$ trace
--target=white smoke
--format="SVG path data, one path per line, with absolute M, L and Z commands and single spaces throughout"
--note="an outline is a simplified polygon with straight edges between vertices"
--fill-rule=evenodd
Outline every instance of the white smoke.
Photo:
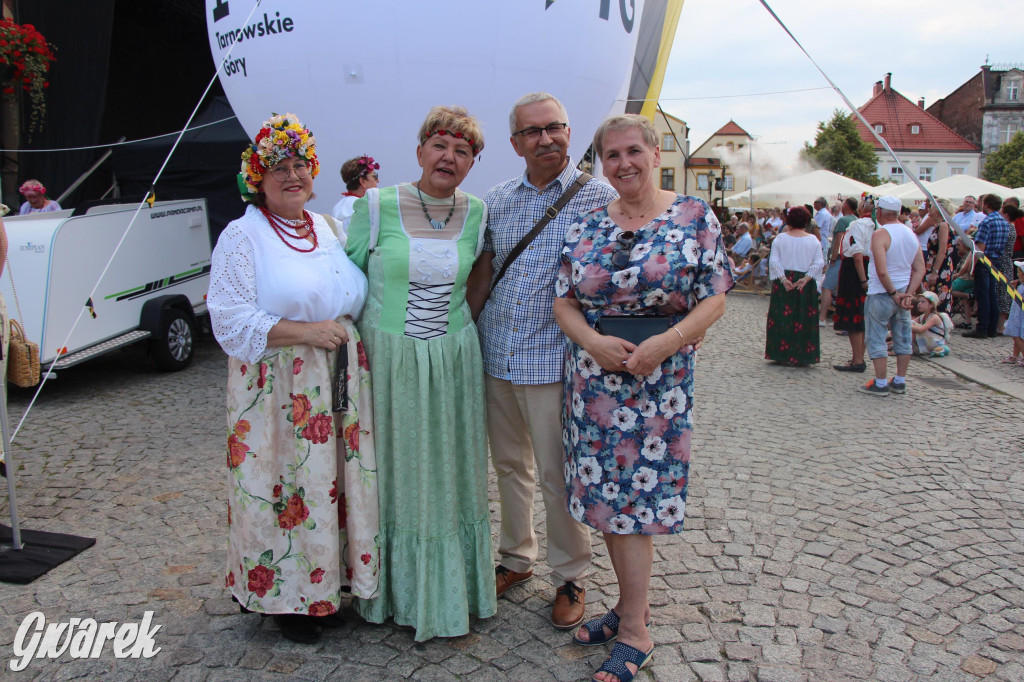
M 805 160 L 799 155 L 793 156 L 791 148 L 779 144 L 765 143 L 755 140 L 741 149 L 724 146 L 715 146 L 712 151 L 731 172 L 735 176 L 752 177 L 755 189 L 771 182 L 808 173 L 821 168 Z M 751 161 L 753 169 L 751 174 Z

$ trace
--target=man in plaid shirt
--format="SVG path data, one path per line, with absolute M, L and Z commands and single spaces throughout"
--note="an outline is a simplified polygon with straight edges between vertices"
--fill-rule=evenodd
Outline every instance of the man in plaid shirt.
M 488 422 L 492 460 L 497 474 L 502 516 L 496 582 L 499 597 L 510 587 L 530 579 L 539 548 L 533 527 L 534 461 L 539 476 L 546 517 L 548 562 L 557 587 L 552 614 L 552 623 L 559 629 L 573 628 L 584 620 L 585 590 L 578 584 L 591 565 L 590 532 L 568 514 L 565 496 L 564 461 L 561 433 L 563 357 L 565 338 L 553 318 L 554 285 L 566 230 L 581 212 L 610 203 L 616 196 L 613 188 L 592 178 L 514 261 L 492 291 L 479 318 L 480 335 L 485 366 Z M 552 95 L 542 92 L 528 94 L 515 103 L 510 114 L 511 145 L 527 166 L 523 175 L 493 187 L 484 198 L 488 208 L 488 226 L 483 253 L 471 277 L 469 300 L 477 308 L 512 250 L 581 174 L 567 156 L 571 132 L 565 107 Z
M 998 195 L 988 194 L 983 197 L 982 208 L 986 215 L 973 238 L 978 251 L 984 253 L 996 268 L 999 260 L 1013 229 L 1000 212 L 1003 200 Z M 996 336 L 999 317 L 999 309 L 996 282 L 990 270 L 979 262 L 974 263 L 974 294 L 977 305 L 978 324 L 974 330 L 962 335 L 974 338 L 988 338 Z

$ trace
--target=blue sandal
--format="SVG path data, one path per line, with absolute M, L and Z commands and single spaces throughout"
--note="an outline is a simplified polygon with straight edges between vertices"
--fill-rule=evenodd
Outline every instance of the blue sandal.
M 617 677 L 620 682 L 631 682 L 634 678 L 636 673 L 630 672 L 625 663 L 632 663 L 638 666 L 637 673 L 652 659 L 654 648 L 653 644 L 649 651 L 643 652 L 631 646 L 619 642 L 614 645 L 610 656 L 596 672 L 608 672 Z M 599 682 L 592 677 L 592 682 Z
M 618 634 L 618 629 L 620 622 L 620 617 L 612 608 L 608 612 L 601 617 L 593 619 L 585 623 L 583 627 L 587 630 L 589 637 L 586 641 L 580 639 L 574 634 L 573 641 L 578 644 L 585 646 L 592 646 L 603 645 L 616 639 Z M 611 635 L 604 635 L 604 627 L 606 627 L 611 631 Z M 649 628 L 652 621 L 648 621 L 645 625 Z

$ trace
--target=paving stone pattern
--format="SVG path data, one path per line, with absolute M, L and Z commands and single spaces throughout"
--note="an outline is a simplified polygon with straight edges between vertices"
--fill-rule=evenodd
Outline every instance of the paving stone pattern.
M 821 366 L 805 369 L 782 368 L 762 360 L 767 298 L 735 294 L 700 354 L 687 530 L 677 537 L 657 539 L 651 597 L 656 655 L 637 680 L 777 681 L 844 680 L 1024 680 L 1024 480 L 1020 401 L 957 377 L 932 362 L 913 361 L 907 395 L 878 398 L 855 391 L 865 376 L 836 373 L 830 365 L 848 360 L 847 340 L 824 328 Z M 19 498 L 24 527 L 98 537 L 97 545 L 28 586 L 0 584 L 0 679 L 212 680 L 587 680 L 606 655 L 606 647 L 580 648 L 548 622 L 552 586 L 542 563 L 532 581 L 511 589 L 495 617 L 475 622 L 467 637 L 416 643 L 406 629 L 363 624 L 350 609 L 347 626 L 327 632 L 318 646 L 295 645 L 280 638 L 271 620 L 239 613 L 222 587 L 225 552 L 224 400 L 225 358 L 212 339 L 203 339 L 192 367 L 179 374 L 159 374 L 139 346 L 64 372 L 46 387 L 14 445 L 20 463 Z M 150 660 L 79 659 L 35 660 L 20 674 L 6 668 L 17 627 L 29 612 L 41 611 L 51 623 L 73 617 L 136 622 L 153 610 L 161 652 Z M 614 603 L 617 588 L 603 544 L 595 535 L 594 571 L 588 583 L 588 612 L 595 616 Z M 1010 342 L 957 340 L 954 350 L 994 369 Z M 32 393 L 14 389 L 9 402 L 13 422 L 20 418 Z M 942 389 L 919 381 L 924 377 L 952 379 L 968 390 Z M 498 507 L 492 479 L 492 511 L 497 522 Z

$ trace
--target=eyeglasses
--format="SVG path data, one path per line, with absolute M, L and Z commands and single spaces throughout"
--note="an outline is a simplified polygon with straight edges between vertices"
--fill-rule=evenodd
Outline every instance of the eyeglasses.
M 566 122 L 556 122 L 550 124 L 545 127 L 528 127 L 512 133 L 513 136 L 521 136 L 527 139 L 536 139 L 540 137 L 543 132 L 547 132 L 550 137 L 554 137 L 561 134 L 567 129 L 569 124 Z
M 612 253 L 611 260 L 612 265 L 619 271 L 629 265 L 632 247 L 636 240 L 636 234 L 632 231 L 623 231 L 618 236 L 616 240 L 617 244 L 616 250 Z
M 299 164 L 293 167 L 279 166 L 271 169 L 270 173 L 273 178 L 280 182 L 287 181 L 293 172 L 299 180 L 309 177 L 309 167 L 305 164 Z
M 371 174 L 371 176 L 375 181 L 379 181 L 379 174 L 375 172 Z

